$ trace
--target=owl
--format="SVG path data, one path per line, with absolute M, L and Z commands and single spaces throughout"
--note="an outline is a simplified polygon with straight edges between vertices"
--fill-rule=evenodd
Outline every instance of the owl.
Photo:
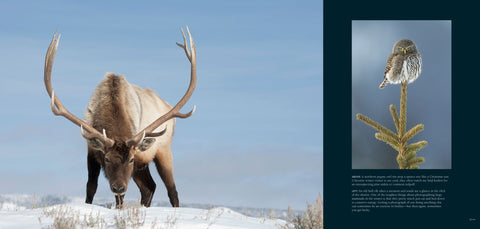
M 405 81 L 411 83 L 417 79 L 421 72 L 422 64 L 422 60 L 421 55 L 418 50 L 414 42 L 408 39 L 403 39 L 398 41 L 394 44 L 392 54 L 391 53 L 387 60 L 387 65 L 384 74 L 384 79 L 378 88 L 382 89 L 388 84 L 397 84 L 401 83 Z

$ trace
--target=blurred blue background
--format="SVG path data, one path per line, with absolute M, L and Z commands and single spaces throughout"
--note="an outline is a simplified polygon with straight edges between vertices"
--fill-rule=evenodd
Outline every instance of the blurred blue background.
M 182 42 L 180 27 L 189 26 L 196 44 L 198 57 L 198 82 L 196 90 L 191 99 L 185 106 L 186 112 L 196 103 L 197 111 L 190 119 L 178 120 L 172 147 L 176 181 L 181 203 L 202 203 L 252 207 L 305 209 L 307 201 L 312 204 L 323 187 L 323 97 L 322 93 L 323 35 L 323 1 L 140 1 L 0 1 L 0 84 L 1 128 L 0 193 L 53 194 L 84 196 L 87 178 L 86 143 L 80 134 L 80 129 L 62 117 L 57 117 L 52 114 L 43 82 L 43 69 L 45 52 L 56 29 L 62 34 L 52 73 L 53 87 L 65 106 L 74 114 L 81 118 L 92 92 L 107 71 L 125 75 L 128 81 L 139 86 L 152 88 L 167 102 L 174 105 L 186 90 L 189 80 L 189 63 L 184 53 L 174 42 Z M 157 188 L 154 200 L 168 200 L 164 186 L 155 169 L 151 166 Z M 103 176 L 99 180 L 97 196 L 113 197 Z M 140 198 L 140 193 L 132 181 L 125 198 Z
M 392 103 L 400 112 L 400 85 L 389 85 L 381 91 L 378 87 L 382 81 L 387 59 L 392 51 L 393 45 L 396 41 L 406 38 L 414 41 L 422 56 L 423 62 L 422 72 L 418 79 L 407 86 L 407 130 L 420 123 L 424 124 L 424 130 L 411 139 L 408 144 L 424 140 L 428 141 L 428 145 L 416 153 L 419 157 L 425 157 L 426 162 L 419 165 L 421 169 L 451 169 L 451 120 L 452 116 L 451 105 L 451 60 L 452 50 L 451 21 L 392 21 L 354 20 L 352 24 L 352 169 L 390 169 L 399 168 L 396 160 L 397 152 L 387 144 L 378 140 L 374 136 L 377 130 L 356 119 L 356 114 L 360 113 L 396 132 L 395 126 L 389 108 Z

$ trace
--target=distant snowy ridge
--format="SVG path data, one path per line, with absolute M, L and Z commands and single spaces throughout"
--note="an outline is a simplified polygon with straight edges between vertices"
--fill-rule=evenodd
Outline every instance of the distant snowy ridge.
M 72 203 L 84 203 L 84 197 L 69 197 L 61 195 L 38 195 L 40 196 L 21 194 L 0 194 L 0 210 L 2 209 L 1 204 L 4 203 L 13 204 L 18 207 L 31 208 L 52 206 L 52 205 Z M 253 208 L 239 207 L 202 204 L 181 203 L 181 207 L 204 209 L 223 207 L 229 208 L 244 215 L 254 217 L 273 217 L 285 220 L 289 211 L 285 209 Z M 95 205 L 102 206 L 108 208 L 113 208 L 115 203 L 113 195 L 111 198 L 99 197 L 95 197 L 93 203 Z M 157 201 L 153 200 L 150 207 L 171 207 L 170 203 L 166 201 Z M 125 203 L 129 205 L 133 205 L 137 204 L 138 200 L 134 199 L 125 199 Z M 304 214 L 304 211 L 298 211 L 292 210 L 290 213 L 294 215 L 300 215 Z
M 0 228 L 40 228 L 60 226 L 64 228 L 74 227 L 85 228 L 191 228 L 199 229 L 200 228 L 277 228 L 286 224 L 284 220 L 272 218 L 268 216 L 258 217 L 250 217 L 237 212 L 229 208 L 221 207 L 204 209 L 184 207 L 179 208 L 165 207 L 153 207 L 147 208 L 136 205 L 132 205 L 122 210 L 112 209 L 103 206 L 87 204 L 83 203 L 80 198 L 70 198 L 54 196 L 45 196 L 38 199 L 43 201 L 47 200 L 54 205 L 46 206 L 39 206 L 48 202 L 42 202 L 32 203 L 32 196 L 26 195 L 0 195 Z

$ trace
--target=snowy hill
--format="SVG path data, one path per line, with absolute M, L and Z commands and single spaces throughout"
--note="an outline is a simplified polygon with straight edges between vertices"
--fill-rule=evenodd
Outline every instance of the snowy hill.
M 241 214 L 229 208 L 222 207 L 210 208 L 197 208 L 183 207 L 179 208 L 163 207 L 153 207 L 147 208 L 141 207 L 136 204 L 131 204 L 122 210 L 112 209 L 105 206 L 84 204 L 81 198 L 71 198 L 52 196 L 41 197 L 39 201 L 34 200 L 37 198 L 27 195 L 0 195 L 0 228 L 70 228 L 74 227 L 81 228 L 193 228 L 233 228 L 276 228 L 285 225 L 285 221 L 267 216 L 259 217 L 252 217 Z

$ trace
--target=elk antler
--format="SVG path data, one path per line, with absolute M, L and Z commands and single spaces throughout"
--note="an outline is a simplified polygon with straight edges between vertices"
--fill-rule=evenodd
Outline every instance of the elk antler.
M 53 64 L 59 41 L 60 36 L 59 34 L 57 39 L 57 33 L 56 31 L 47 50 L 45 59 L 44 76 L 44 80 L 47 92 L 51 98 L 51 108 L 53 113 L 58 116 L 62 116 L 66 118 L 75 124 L 81 127 L 81 132 L 83 137 L 87 139 L 97 138 L 101 141 L 107 146 L 111 147 L 114 143 L 114 141 L 106 136 L 105 130 L 103 130 L 103 134 L 101 133 L 91 126 L 68 111 L 63 105 L 55 94 L 51 84 L 51 75 Z M 85 133 L 84 130 L 85 129 L 88 133 Z
M 167 113 L 160 117 L 128 141 L 129 145 L 135 145 L 139 143 L 146 137 L 156 137 L 161 135 L 167 130 L 165 129 L 158 133 L 154 133 L 153 131 L 165 122 L 171 119 L 176 117 L 181 118 L 188 118 L 194 113 L 196 106 L 188 113 L 180 113 L 180 109 L 184 106 L 191 96 L 195 88 L 197 80 L 196 69 L 196 51 L 194 42 L 189 30 L 188 26 L 186 27 L 189 38 L 191 54 L 187 47 L 187 40 L 182 28 L 181 31 L 183 36 L 184 44 L 175 43 L 180 47 L 184 49 L 185 53 L 191 64 L 191 74 L 190 83 L 186 93 L 176 105 Z

